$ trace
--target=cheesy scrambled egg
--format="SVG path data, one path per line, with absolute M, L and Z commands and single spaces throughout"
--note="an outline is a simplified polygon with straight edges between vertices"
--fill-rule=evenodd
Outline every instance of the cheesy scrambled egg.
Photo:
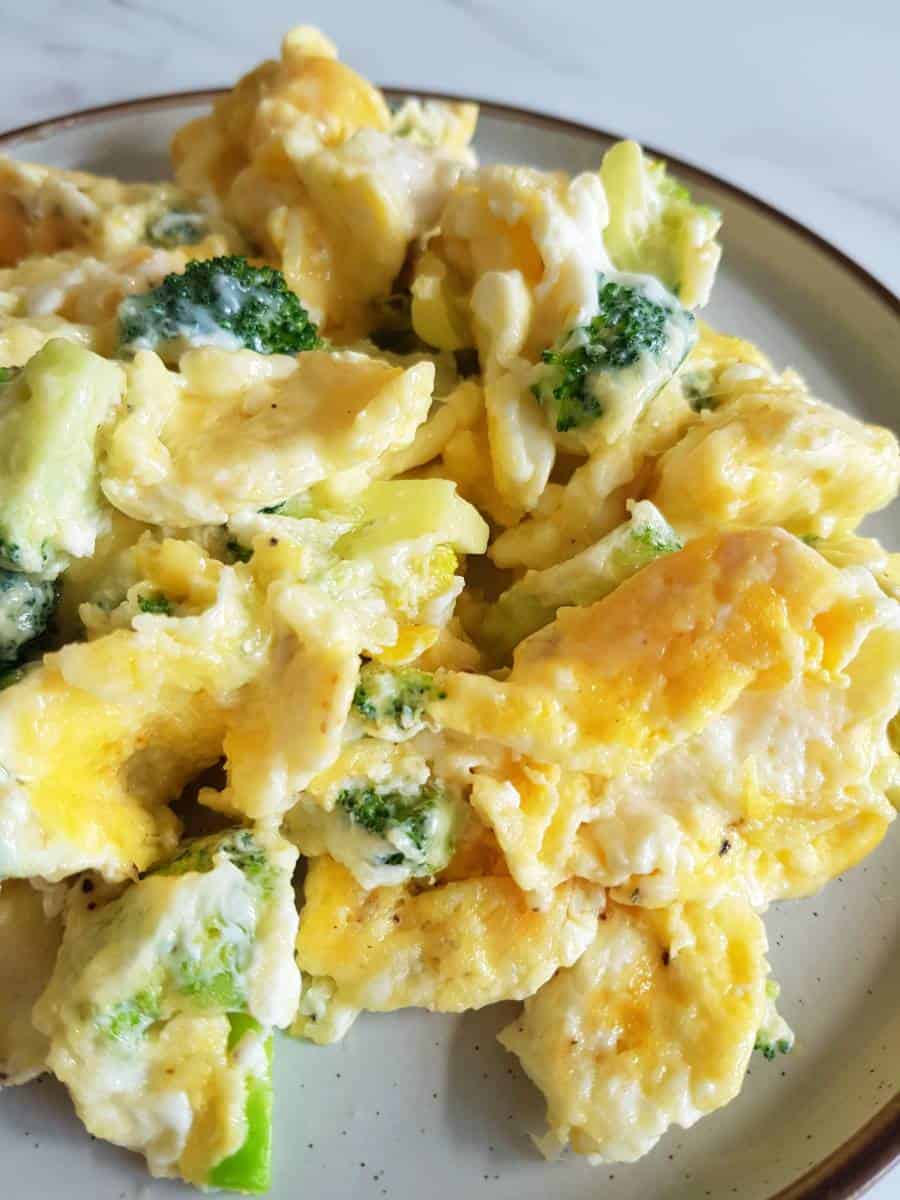
M 279 1029 L 322 1045 L 341 1039 L 358 1014 L 412 1007 L 456 1013 L 507 1000 L 525 1005 L 499 1037 L 547 1099 L 545 1151 L 627 1163 L 738 1095 L 753 1049 L 771 1059 L 794 1040 L 776 1009 L 763 918 L 770 902 L 811 894 L 876 848 L 892 822 L 900 786 L 900 556 L 857 532 L 863 518 L 894 500 L 900 479 L 897 437 L 834 408 L 750 343 L 701 322 L 720 256 L 719 218 L 632 142 L 619 143 L 578 176 L 476 161 L 476 106 L 412 99 L 393 109 L 319 31 L 303 27 L 172 140 L 173 182 L 133 184 L 8 160 L 0 164 L 0 1085 L 50 1071 L 65 1084 L 88 1131 L 144 1155 L 151 1172 L 209 1187 L 261 1193 L 270 1185 L 272 1056 Z

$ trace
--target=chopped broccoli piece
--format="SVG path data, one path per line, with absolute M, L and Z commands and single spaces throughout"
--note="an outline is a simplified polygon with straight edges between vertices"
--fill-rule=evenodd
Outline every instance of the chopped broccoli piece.
M 121 368 L 74 343 L 58 337 L 47 342 L 11 380 L 0 385 L 0 566 L 49 578 L 57 576 L 73 557 L 89 556 L 106 520 L 106 510 L 98 485 L 96 434 L 121 399 L 124 381 Z
M 142 595 L 138 597 L 138 605 L 141 613 L 156 614 L 170 616 L 173 610 L 172 605 L 168 598 L 160 593 L 153 593 L 146 595 Z
M 713 410 L 718 407 L 719 401 L 712 393 L 714 382 L 712 372 L 704 369 L 686 370 L 681 377 L 682 388 L 684 395 L 694 412 L 698 413 L 709 410 Z
M 212 345 L 230 349 L 247 348 L 263 354 L 295 354 L 321 345 L 317 330 L 296 294 L 289 289 L 281 272 L 269 267 L 253 267 L 242 256 L 228 256 L 189 262 L 183 274 L 170 274 L 151 292 L 126 297 L 119 306 L 119 346 L 126 353 L 142 349 L 156 350 L 166 360 L 175 360 L 186 347 Z
M 763 1035 L 758 1034 L 754 1046 L 754 1050 L 761 1052 L 768 1061 L 773 1061 L 777 1053 L 786 1054 L 790 1053 L 793 1047 L 793 1039 L 781 1038 L 773 1042 L 766 1040 Z
M 24 647 L 46 630 L 53 615 L 57 599 L 57 592 L 53 583 L 33 576 L 0 568 L 0 668 L 17 662 Z
M 482 627 L 482 637 L 499 662 L 505 662 L 520 641 L 552 621 L 560 607 L 591 604 L 601 599 L 655 558 L 682 549 L 682 543 L 675 532 L 654 505 L 647 500 L 632 504 L 630 519 L 592 546 L 569 559 L 540 571 L 530 571 L 502 594 L 488 611 Z
M 444 695 L 430 673 L 408 667 L 394 670 L 370 661 L 362 667 L 359 681 L 353 696 L 353 707 L 359 719 L 365 723 L 367 733 L 391 741 L 401 741 L 413 736 L 427 726 L 425 708 L 432 699 L 442 699 Z
M 598 309 L 587 325 L 575 327 L 543 354 L 533 392 L 551 415 L 559 433 L 589 427 L 610 410 L 635 401 L 638 410 L 671 378 L 695 341 L 694 318 L 651 280 L 624 276 L 617 281 L 598 275 Z
M 374 842 L 369 848 L 368 863 L 373 866 L 403 867 L 410 876 L 431 875 L 445 866 L 451 856 L 455 826 L 455 809 L 442 788 L 432 781 L 412 792 L 394 790 L 390 787 L 372 784 L 341 789 L 336 804 L 353 826 L 371 836 Z
M 170 860 L 151 869 L 147 874 L 168 876 L 179 875 L 194 872 L 204 874 L 214 869 L 218 856 L 224 856 L 265 893 L 270 889 L 274 878 L 271 865 L 264 848 L 260 846 L 251 830 L 245 829 L 235 829 L 219 834 L 185 840 L 177 852 Z
M 7 366 L 5 367 L 0 367 L 0 385 L 10 382 L 18 376 L 22 369 L 22 366 Z
M 246 1135 L 241 1147 L 213 1168 L 206 1181 L 207 1187 L 257 1194 L 266 1192 L 271 1185 L 272 1121 L 273 1094 L 272 1087 L 272 1039 L 270 1035 L 265 1042 L 266 1071 L 263 1075 L 248 1077 L 245 1109 Z M 262 1030 L 258 1023 L 244 1014 L 229 1014 L 230 1027 L 229 1050 L 233 1052 L 246 1035 L 260 1035 Z
M 208 221 L 202 213 L 178 210 L 172 210 L 162 214 L 149 222 L 146 231 L 146 238 L 151 244 L 166 247 L 195 244 L 203 239 L 208 231 Z
M 292 955 L 297 919 L 292 877 L 297 852 L 278 836 L 261 830 L 234 829 L 185 844 L 172 860 L 149 872 L 110 902 L 81 907 L 67 924 L 53 975 L 35 1010 L 35 1023 L 48 1039 L 47 1065 L 68 1087 L 91 1134 L 145 1152 L 158 1173 L 177 1174 L 200 1186 L 225 1186 L 259 1192 L 268 1182 L 271 1115 L 271 1029 L 291 1023 L 299 1000 L 299 975 Z M 160 1138 L 158 1124 L 148 1132 L 145 1117 L 148 1103 L 163 1106 L 173 1094 L 180 1098 L 173 1117 L 180 1135 Z
M 615 144 L 604 156 L 601 175 L 609 206 L 610 218 L 604 236 L 607 251 L 617 270 L 653 275 L 689 309 L 707 303 L 722 249 L 715 239 L 721 224 L 721 214 L 711 207 L 695 204 L 686 188 L 667 174 L 665 164 L 647 158 L 639 145 L 629 140 Z
M 148 1030 L 161 1016 L 161 994 L 159 989 L 148 988 L 140 991 L 127 1000 L 119 1001 L 100 1011 L 95 1018 L 95 1024 L 100 1031 L 112 1039 L 127 1046 L 133 1046 L 143 1038 Z
M 776 1002 L 780 992 L 779 985 L 772 979 L 766 981 L 766 1010 L 754 1044 L 754 1050 L 760 1052 L 766 1060 L 773 1061 L 777 1054 L 789 1054 L 793 1048 L 795 1039 L 791 1029 L 777 1011 Z

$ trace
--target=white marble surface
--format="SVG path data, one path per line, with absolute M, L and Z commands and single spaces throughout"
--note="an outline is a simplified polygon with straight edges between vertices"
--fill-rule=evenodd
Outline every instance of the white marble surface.
M 77 109 L 133 96 L 222 84 L 276 49 L 281 32 L 300 21 L 319 24 L 337 41 L 346 60 L 379 82 L 464 93 L 549 111 L 625 133 L 705 167 L 762 196 L 814 228 L 900 293 L 900 145 L 895 126 L 900 104 L 900 2 L 892 0 L 760 0 L 740 5 L 731 0 L 641 0 L 382 0 L 377 5 L 358 0 L 257 0 L 236 5 L 204 0 L 0 0 L 4 69 L 0 76 L 0 127 L 9 128 Z M 899 1200 L 900 1172 L 869 1193 L 873 1200 Z
M 301 21 L 319 23 L 336 39 L 348 61 L 381 82 L 456 91 L 531 106 L 621 131 L 710 168 L 763 196 L 815 228 L 900 292 L 900 144 L 895 125 L 900 105 L 900 3 L 893 0 L 778 0 L 693 0 L 688 4 L 661 0 L 381 0 L 377 5 L 360 0 L 261 0 L 232 4 L 209 0 L 0 0 L 5 66 L 0 78 L 0 125 L 7 128 L 86 106 L 128 97 L 228 82 L 250 63 L 272 53 L 284 28 Z

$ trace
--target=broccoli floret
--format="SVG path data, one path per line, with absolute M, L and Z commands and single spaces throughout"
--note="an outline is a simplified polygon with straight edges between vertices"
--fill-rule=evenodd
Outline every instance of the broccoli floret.
M 161 991 L 157 988 L 148 988 L 137 993 L 127 1000 L 119 1001 L 99 1011 L 95 1017 L 95 1024 L 99 1031 L 115 1041 L 132 1046 L 138 1043 L 145 1035 L 150 1026 L 161 1017 Z
M 7 366 L 5 367 L 0 367 L 0 385 L 10 382 L 22 371 L 22 366 Z
M 715 239 L 721 223 L 721 214 L 711 207 L 695 204 L 686 187 L 667 174 L 665 163 L 649 160 L 636 142 L 624 141 L 615 144 L 604 156 L 601 175 L 609 206 L 609 221 L 603 237 L 607 251 L 617 270 L 653 275 L 689 309 L 707 303 L 722 249 Z
M 245 829 L 233 829 L 224 833 L 184 840 L 176 854 L 170 860 L 153 868 L 146 874 L 169 876 L 181 875 L 192 872 L 203 874 L 213 870 L 218 856 L 224 856 L 264 893 L 268 891 L 274 879 L 273 869 L 263 847 L 258 844 L 251 830 Z
M 138 597 L 138 605 L 141 612 L 151 614 L 170 616 L 173 610 L 172 605 L 168 598 L 160 593 L 152 593 L 147 595 L 142 595 Z
M 47 628 L 56 606 L 57 592 L 53 583 L 33 576 L 0 568 L 0 668 L 17 662 L 25 645 L 40 636 Z
M 226 256 L 188 263 L 183 274 L 168 274 L 158 286 L 147 293 L 125 297 L 118 309 L 120 350 L 127 353 L 142 349 L 156 350 L 166 360 L 175 360 L 186 347 L 210 345 L 231 349 L 247 348 L 263 354 L 295 354 L 321 345 L 318 332 L 296 294 L 289 289 L 282 273 L 270 267 L 253 267 L 242 256 Z
M 151 244 L 166 247 L 195 244 L 203 239 L 208 232 L 208 221 L 202 213 L 179 210 L 172 210 L 162 214 L 149 222 L 146 229 L 146 238 Z
M 290 1024 L 296 1009 L 300 982 L 291 951 L 297 915 L 291 878 L 297 852 L 273 834 L 236 829 L 185 844 L 173 860 L 148 873 L 110 902 L 85 908 L 67 925 L 54 972 L 34 1018 L 49 1040 L 48 1065 L 69 1088 L 91 1133 L 120 1142 L 118 1117 L 128 1117 L 130 1129 L 143 1129 L 139 1113 L 164 1093 L 183 1096 L 177 1122 L 191 1134 L 188 1154 L 174 1146 L 165 1168 L 196 1184 L 254 1191 L 267 1187 L 271 1130 L 271 1027 Z M 222 1154 L 227 1133 L 245 1118 L 246 1135 L 232 1155 Z M 152 1163 L 160 1161 L 156 1144 L 139 1136 L 126 1142 L 131 1149 L 145 1149 Z M 210 1088 L 196 1095 L 188 1082 L 199 1069 Z M 132 1062 L 147 1085 L 134 1090 Z M 83 1063 L 93 1064 L 92 1079 L 85 1078 Z M 110 1125 L 105 1116 L 111 1110 L 118 1116 Z
M 650 501 L 632 503 L 630 519 L 592 546 L 569 559 L 540 571 L 530 571 L 501 595 L 488 611 L 482 626 L 482 638 L 499 662 L 506 662 L 517 643 L 553 620 L 560 607 L 591 604 L 601 599 L 655 558 L 682 549 L 680 538 Z
M 695 369 L 688 372 L 687 368 L 680 378 L 684 395 L 694 412 L 698 413 L 709 410 L 714 410 L 719 406 L 719 401 L 712 393 L 714 382 L 712 372 L 707 369 Z
M 97 433 L 121 399 L 124 380 L 120 367 L 67 340 L 58 337 L 48 342 L 12 379 L 0 386 L 0 566 L 49 578 L 59 575 L 71 558 L 89 556 L 106 521 L 106 508 L 100 492 L 97 465 Z
M 371 836 L 373 843 L 369 848 L 368 861 L 371 866 L 403 867 L 410 876 L 430 875 L 443 868 L 450 859 L 455 829 L 455 808 L 442 788 L 432 781 L 412 792 L 392 790 L 390 786 L 370 785 L 341 789 L 336 804 L 353 826 Z
M 789 1054 L 794 1046 L 794 1035 L 790 1028 L 777 1011 L 776 1002 L 780 992 L 779 985 L 772 979 L 766 981 L 766 1010 L 754 1044 L 754 1050 L 760 1052 L 766 1060 L 773 1061 L 777 1054 Z
M 362 667 L 359 681 L 353 696 L 353 708 L 358 717 L 366 726 L 366 733 L 392 741 L 401 741 L 413 736 L 427 726 L 425 708 L 431 700 L 444 698 L 444 694 L 435 682 L 433 674 L 409 667 L 393 670 L 370 661 Z
M 652 280 L 624 276 L 618 282 L 599 274 L 597 314 L 585 325 L 575 327 L 550 349 L 544 350 L 533 392 L 551 415 L 558 432 L 585 429 L 612 410 L 621 409 L 625 403 L 639 411 L 674 374 L 696 339 L 694 318 Z

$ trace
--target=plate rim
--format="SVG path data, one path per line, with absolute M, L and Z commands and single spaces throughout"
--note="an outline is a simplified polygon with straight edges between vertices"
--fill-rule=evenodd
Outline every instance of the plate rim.
M 767 1200 L 857 1200 L 900 1161 L 900 1089 L 878 1112 L 818 1163 L 773 1195 Z M 883 303 L 900 322 L 900 296 L 859 263 L 819 233 L 752 192 L 682 158 L 642 143 L 651 156 L 665 160 L 678 172 L 687 173 L 757 210 L 765 217 L 785 227 L 832 260 Z M 165 109 L 191 104 L 211 103 L 231 89 L 222 86 L 154 94 L 83 108 L 0 132 L 0 152 L 24 142 L 45 140 L 70 128 L 102 123 L 104 119 L 127 113 Z M 626 136 L 591 124 L 521 106 L 449 92 L 379 84 L 382 91 L 392 99 L 413 96 L 442 101 L 472 103 L 497 118 L 614 141 Z

